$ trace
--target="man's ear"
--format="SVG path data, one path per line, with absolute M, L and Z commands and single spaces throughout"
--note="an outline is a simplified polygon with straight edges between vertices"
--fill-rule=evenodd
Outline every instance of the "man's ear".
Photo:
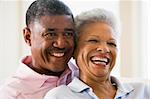
M 31 46 L 31 32 L 29 28 L 27 27 L 26 26 L 23 30 L 23 34 L 25 42 L 30 46 Z

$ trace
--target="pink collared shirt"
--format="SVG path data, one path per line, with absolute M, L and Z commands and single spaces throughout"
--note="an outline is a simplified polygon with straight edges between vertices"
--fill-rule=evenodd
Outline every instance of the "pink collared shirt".
M 28 56 L 22 61 L 20 66 L 15 74 L 7 80 L 5 84 L 1 86 L 0 91 L 0 99 L 43 99 L 43 98 L 48 91 L 55 87 L 60 86 L 58 85 L 68 84 L 76 74 L 76 76 L 78 75 L 78 71 L 75 66 L 72 65 L 75 65 L 70 62 L 68 64 L 71 70 L 66 70 L 60 77 L 54 76 L 40 75 L 42 74 L 37 73 L 31 69 L 27 66 L 30 62 L 32 57 Z

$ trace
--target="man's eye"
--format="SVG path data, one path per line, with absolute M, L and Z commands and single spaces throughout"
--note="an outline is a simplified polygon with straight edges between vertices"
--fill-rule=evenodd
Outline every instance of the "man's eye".
M 56 35 L 56 33 L 52 32 L 47 32 L 47 34 L 46 32 L 44 36 L 49 37 L 57 36 Z
M 65 31 L 64 36 L 68 37 L 72 37 L 73 36 L 73 32 L 66 32 Z

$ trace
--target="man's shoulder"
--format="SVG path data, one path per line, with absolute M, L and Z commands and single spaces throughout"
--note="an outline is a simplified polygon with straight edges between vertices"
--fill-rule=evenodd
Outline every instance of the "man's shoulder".
M 11 97 L 17 97 L 20 92 L 21 88 L 20 86 L 20 82 L 16 79 L 12 78 L 10 78 L 6 80 L 5 83 L 3 83 L 0 87 L 0 97 L 3 99 L 11 99 Z M 10 98 L 7 98 L 8 97 Z
M 15 89 L 16 91 L 19 87 L 20 86 L 22 85 L 21 80 L 18 78 L 14 76 L 10 76 L 12 77 L 7 78 L 3 84 L 2 84 L 0 88 L 5 89 L 13 89 L 11 90 Z

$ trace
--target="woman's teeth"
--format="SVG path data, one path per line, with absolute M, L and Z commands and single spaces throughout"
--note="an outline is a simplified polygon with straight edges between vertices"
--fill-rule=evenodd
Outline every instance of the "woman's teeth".
M 91 58 L 91 61 L 95 64 L 100 64 L 107 65 L 108 63 L 108 59 L 106 58 L 98 57 L 95 57 Z

